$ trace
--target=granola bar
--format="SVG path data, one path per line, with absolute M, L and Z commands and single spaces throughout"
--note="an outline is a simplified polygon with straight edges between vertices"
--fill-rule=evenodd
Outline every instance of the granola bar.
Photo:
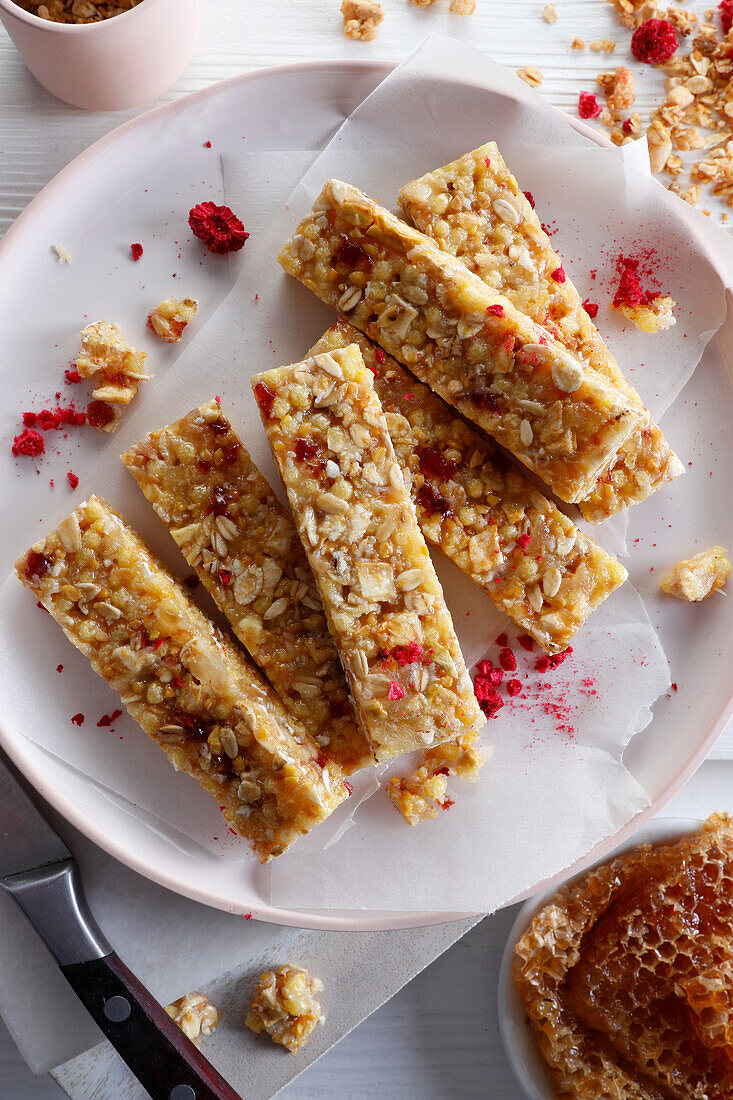
M 334 759 L 347 774 L 374 762 L 369 746 L 354 717 L 338 653 L 327 627 L 320 595 L 291 516 L 275 496 L 216 401 L 210 401 L 169 426 L 151 434 L 124 453 L 122 459 L 171 533 L 182 553 L 288 709 L 315 737 L 326 759 Z
M 92 496 L 16 563 L 17 575 L 61 626 L 67 636 L 90 660 L 95 671 L 117 691 L 130 714 L 167 755 L 174 767 L 191 775 L 213 796 L 235 832 L 250 840 L 261 863 L 281 853 L 301 835 L 330 814 L 349 792 L 337 769 L 318 764 L 318 746 L 289 716 L 276 695 L 229 641 L 207 619 L 134 533 L 103 499 Z
M 489 289 L 481 279 L 438 249 L 432 241 L 347 184 L 332 179 L 280 255 L 282 267 L 347 316 L 350 321 L 460 411 L 490 433 L 517 458 L 546 481 L 562 499 L 573 502 L 584 497 L 643 415 L 625 396 L 598 375 L 591 375 L 574 355 L 556 341 L 551 332 L 519 312 L 507 298 Z
M 578 358 L 585 369 L 589 367 L 618 390 L 644 414 L 641 421 L 620 449 L 618 457 L 579 503 L 584 518 L 596 522 L 646 497 L 684 472 L 684 468 L 645 409 L 642 400 L 624 376 L 584 307 L 581 296 L 567 275 L 531 203 L 507 167 L 495 143 L 491 142 L 447 165 L 410 183 L 400 191 L 400 202 L 409 220 L 446 252 L 459 258 L 495 292 L 504 294 L 521 311 L 552 331 L 554 336 Z
M 438 580 L 419 528 L 373 384 L 373 375 L 364 365 L 358 346 L 352 345 L 256 376 L 253 385 L 263 421 L 313 573 L 320 588 L 329 627 L 337 644 L 360 722 L 378 761 L 462 735 L 480 722 L 480 713 Z M 395 647 L 408 647 L 413 658 L 404 664 L 394 660 Z
M 595 607 L 628 577 L 625 568 L 582 532 L 511 465 L 478 431 L 457 415 L 452 408 L 341 318 L 310 351 L 310 355 L 357 343 L 365 363 L 374 374 L 374 387 L 384 410 L 399 466 L 409 472 L 412 497 L 422 534 L 480 586 L 507 616 L 550 654 L 564 650 Z

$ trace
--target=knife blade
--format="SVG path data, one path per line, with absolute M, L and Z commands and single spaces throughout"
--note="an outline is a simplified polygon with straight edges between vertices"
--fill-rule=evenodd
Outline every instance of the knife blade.
M 76 859 L 33 802 L 21 777 L 0 751 L 0 886 L 20 907 L 53 954 L 63 974 L 88 1011 L 153 1100 L 242 1100 L 115 954 L 88 908 Z

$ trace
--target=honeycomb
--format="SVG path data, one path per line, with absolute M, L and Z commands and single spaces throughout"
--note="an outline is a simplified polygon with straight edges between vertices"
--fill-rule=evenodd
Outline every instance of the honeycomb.
M 700 831 L 673 844 L 639 847 L 589 872 L 562 889 L 534 919 L 515 949 L 514 976 L 558 1097 L 601 1100 L 733 1100 L 733 825 L 726 815 L 711 816 Z

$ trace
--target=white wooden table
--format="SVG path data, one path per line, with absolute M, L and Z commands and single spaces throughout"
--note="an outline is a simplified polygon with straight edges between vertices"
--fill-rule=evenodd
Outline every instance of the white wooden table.
M 347 43 L 340 31 L 339 0 L 201 0 L 203 32 L 190 69 L 165 98 L 173 98 L 254 67 L 308 59 L 346 57 L 404 58 L 428 30 L 453 33 L 478 46 L 513 69 L 528 63 L 538 65 L 545 77 L 542 90 L 555 105 L 575 112 L 579 90 L 594 90 L 596 73 L 627 58 L 629 38 L 604 0 L 556 0 L 560 19 L 551 27 L 542 20 L 543 0 L 518 0 L 508 5 L 495 0 L 478 0 L 477 14 L 465 21 L 447 14 L 448 0 L 438 0 L 432 9 L 416 9 L 403 0 L 382 0 L 388 14 L 375 44 Z M 498 1033 L 495 994 L 499 961 L 512 913 L 503 912 L 481 924 L 286 1090 L 288 1100 L 360 1100 L 386 1094 L 392 1100 L 475 1098 L 489 1094 L 496 1100 L 517 1100 L 519 1093 L 503 1054 Z M 70 159 L 103 134 L 139 111 L 93 115 L 62 105 L 39 87 L 27 72 L 6 37 L 0 31 L 0 235 L 34 195 Z M 733 809 L 733 763 L 717 762 L 705 765 L 667 812 L 702 817 L 714 809 Z M 7 1033 L 0 1029 L 0 1096 L 5 1100 L 59 1100 L 63 1093 L 50 1078 L 33 1078 L 26 1069 Z M 615 56 L 570 52 L 570 43 L 575 35 L 588 41 L 612 37 L 619 43 Z M 638 109 L 647 108 L 659 86 L 657 75 L 647 70 L 639 82 Z

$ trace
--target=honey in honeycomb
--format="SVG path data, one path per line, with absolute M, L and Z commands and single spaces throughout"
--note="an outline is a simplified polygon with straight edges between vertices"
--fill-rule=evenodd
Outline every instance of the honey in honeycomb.
M 640 847 L 588 872 L 566 887 L 536 916 L 516 947 L 514 966 L 518 987 L 558 1097 L 602 1100 L 733 1100 L 733 825 L 725 815 L 713 815 L 698 832 L 673 844 Z

